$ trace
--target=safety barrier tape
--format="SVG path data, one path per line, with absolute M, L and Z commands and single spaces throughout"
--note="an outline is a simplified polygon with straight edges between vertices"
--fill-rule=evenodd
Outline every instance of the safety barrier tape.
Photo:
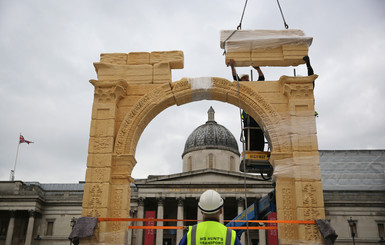
M 186 222 L 201 222 L 204 220 L 195 220 L 175 219 L 155 219 L 135 218 L 98 218 L 98 221 L 146 221 L 150 221 L 154 222 L 154 221 L 175 222 L 179 221 Z M 246 221 L 250 223 L 269 223 L 288 224 L 315 224 L 317 223 L 313 220 L 248 220 Z M 224 222 L 245 222 L 246 220 L 221 220 Z
M 189 226 L 128 226 L 128 229 L 186 229 L 187 231 L 188 227 Z M 236 230 L 257 230 L 262 230 L 260 229 L 267 230 L 277 230 L 277 227 L 275 226 L 268 227 L 264 227 L 258 226 L 260 227 L 227 227 Z

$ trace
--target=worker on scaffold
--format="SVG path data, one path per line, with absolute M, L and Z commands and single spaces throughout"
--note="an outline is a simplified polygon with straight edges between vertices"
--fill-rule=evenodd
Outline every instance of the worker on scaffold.
M 219 193 L 213 190 L 206 190 L 200 197 L 199 201 L 198 206 L 202 213 L 203 221 L 193 226 L 189 226 L 189 230 L 180 241 L 179 245 L 192 245 L 207 244 L 230 245 L 242 245 L 234 230 L 228 228 L 219 222 L 220 216 L 223 211 L 222 207 L 223 207 L 224 202 Z
M 263 151 L 265 142 L 264 141 L 264 135 L 262 130 L 256 121 L 248 114 L 242 109 L 242 118 L 244 129 L 244 133 L 246 145 L 246 150 L 253 151 Z M 231 67 L 233 79 L 237 81 L 249 81 L 249 75 L 243 75 L 239 78 L 235 68 L 235 62 L 233 59 L 229 59 L 229 64 Z M 252 67 L 258 71 L 258 81 L 264 81 L 265 79 L 264 75 L 261 69 L 257 65 Z M 250 134 L 250 139 L 249 137 Z

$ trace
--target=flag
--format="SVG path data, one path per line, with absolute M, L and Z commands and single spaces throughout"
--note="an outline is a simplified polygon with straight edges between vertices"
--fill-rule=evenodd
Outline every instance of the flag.
M 23 139 L 25 138 L 20 134 L 19 144 L 24 143 L 31 144 L 29 143 L 34 143 L 34 142 Z

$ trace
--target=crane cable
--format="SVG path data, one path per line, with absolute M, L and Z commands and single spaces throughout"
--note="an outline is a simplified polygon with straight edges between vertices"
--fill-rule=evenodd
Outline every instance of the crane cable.
M 279 0 L 277 0 L 277 2 L 282 18 L 284 23 L 285 29 L 288 29 L 289 27 L 285 20 L 283 13 L 283 12 L 280 5 Z
M 239 25 L 237 27 L 224 41 L 224 50 L 223 55 L 227 54 L 226 53 L 226 43 L 237 31 L 242 29 L 242 23 L 244 15 L 248 1 L 249 0 L 246 0 L 244 6 L 240 21 Z M 281 14 L 282 20 L 283 20 L 285 29 L 288 29 L 289 27 L 287 23 L 286 22 L 282 9 L 280 5 L 279 0 L 277 0 L 277 3 Z
M 246 187 L 247 187 L 246 174 L 245 153 L 245 143 L 244 132 L 243 134 L 244 128 L 242 122 L 242 111 L 241 106 L 240 91 L 240 87 L 239 78 L 237 74 L 237 80 L 238 104 L 241 122 L 241 133 L 240 140 L 242 143 L 242 151 L 244 156 L 243 157 L 241 164 L 243 164 L 244 173 L 244 189 L 245 207 L 247 208 L 248 205 Z M 224 51 L 223 55 L 227 54 L 226 53 L 226 43 L 237 31 L 242 29 L 242 23 L 245 11 L 247 6 L 248 0 L 245 0 L 245 2 L 244 6 L 239 25 L 237 27 L 224 41 Z M 287 30 L 289 27 L 286 22 L 280 5 L 279 0 L 277 0 L 278 6 L 280 10 L 284 25 Z M 247 222 L 246 223 L 246 236 L 247 242 L 249 239 L 249 222 L 247 214 L 245 217 Z
M 248 1 L 249 0 L 246 0 L 245 3 L 241 17 L 239 25 L 237 26 L 237 30 L 241 30 L 242 23 L 245 11 Z
M 237 27 L 224 41 L 224 51 L 223 55 L 227 54 L 226 53 L 226 43 L 235 33 L 236 32 L 242 28 L 242 23 L 244 15 L 248 1 L 249 0 L 246 0 L 244 6 L 240 21 L 240 22 Z
M 241 107 L 240 90 L 239 76 L 237 74 L 236 77 L 237 81 L 238 103 L 239 113 L 241 125 L 241 133 L 240 140 L 242 143 L 242 150 L 244 156 L 245 154 L 245 145 L 244 130 L 242 122 L 242 111 Z M 239 25 L 237 27 L 232 33 L 224 42 L 224 51 L 223 55 L 227 54 L 226 53 L 226 43 L 235 33 L 236 32 L 242 28 L 242 23 L 248 0 L 245 0 L 245 2 L 244 6 Z M 245 159 L 242 159 L 241 165 L 242 164 L 243 164 L 244 173 L 244 201 L 245 209 L 247 209 L 248 205 L 248 201 L 246 189 L 247 185 L 246 178 L 246 168 Z M 245 217 L 246 219 L 246 239 L 248 242 L 250 237 L 249 230 L 249 222 L 247 214 Z

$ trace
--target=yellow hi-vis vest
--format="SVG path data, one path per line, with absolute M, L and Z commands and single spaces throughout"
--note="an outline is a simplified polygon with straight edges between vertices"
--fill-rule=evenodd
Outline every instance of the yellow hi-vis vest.
M 236 238 L 236 233 L 233 229 L 228 228 L 220 223 L 215 221 L 206 221 L 193 226 L 189 226 L 189 230 L 187 234 L 187 245 L 234 245 Z

